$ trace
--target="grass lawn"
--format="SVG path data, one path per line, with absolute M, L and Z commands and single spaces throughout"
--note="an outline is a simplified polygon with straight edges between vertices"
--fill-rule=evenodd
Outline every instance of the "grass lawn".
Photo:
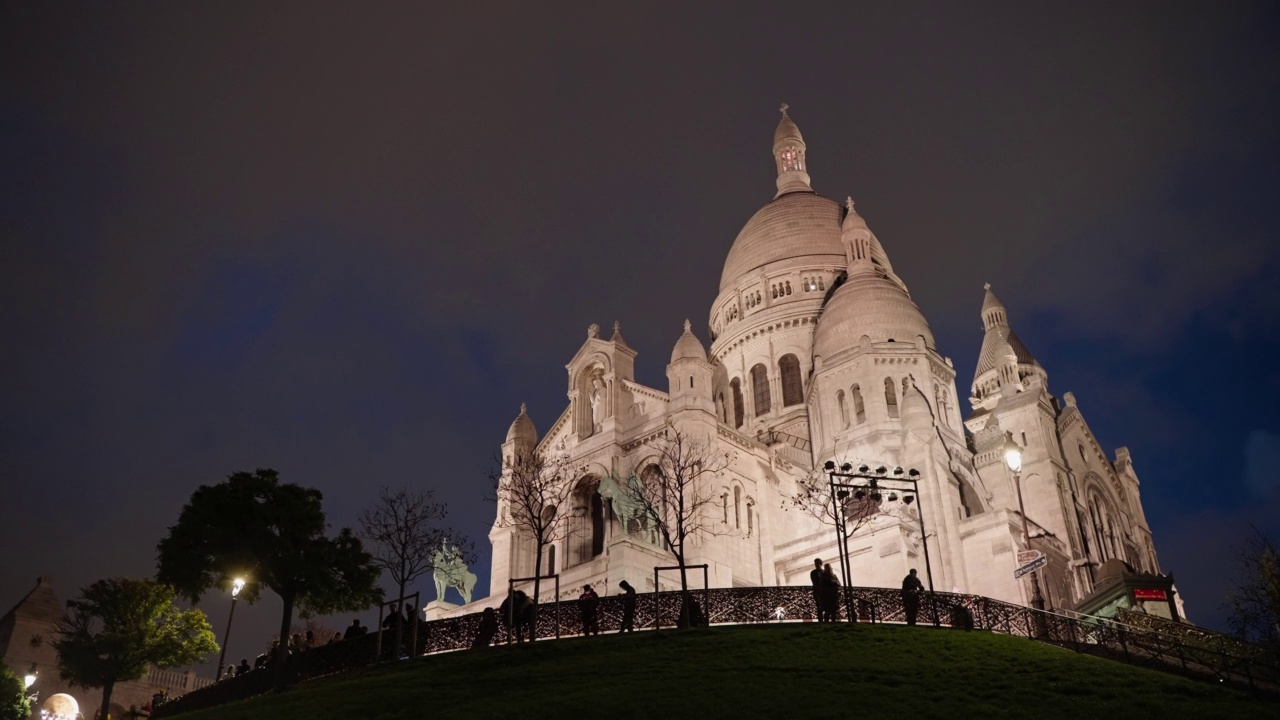
M 980 718 L 1067 718 L 1093 720 L 1148 718 L 1280 718 L 1280 704 L 1207 683 L 1082 655 L 1022 639 L 988 633 L 878 625 L 780 624 L 581 638 L 434 656 L 346 676 L 305 683 L 284 693 L 182 715 L 182 720 L 321 720 L 332 719 L 391 720 L 431 718 L 733 718 Z

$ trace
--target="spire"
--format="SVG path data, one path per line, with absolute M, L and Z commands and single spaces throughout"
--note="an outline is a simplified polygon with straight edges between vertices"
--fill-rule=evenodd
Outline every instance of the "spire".
M 990 391 L 985 387 L 984 374 L 995 372 L 995 381 L 1004 381 L 999 377 L 1001 370 L 1011 365 L 1015 368 L 1026 366 L 1028 370 L 1047 382 L 1047 374 L 1012 329 L 1008 321 L 1006 308 L 993 292 L 990 283 L 984 283 L 985 294 L 981 312 L 985 332 L 974 377 L 973 396 L 979 398 L 989 395 Z
M 793 192 L 813 192 L 811 187 L 805 159 L 806 147 L 799 129 L 787 113 L 789 106 L 784 102 L 780 108 L 782 116 L 775 132 L 773 150 L 778 172 L 777 183 L 778 191 L 774 198 Z
M 985 295 L 981 311 L 984 326 L 984 330 L 990 330 L 995 327 L 1008 327 L 1007 314 L 1005 307 L 992 291 L 990 282 L 984 284 Z

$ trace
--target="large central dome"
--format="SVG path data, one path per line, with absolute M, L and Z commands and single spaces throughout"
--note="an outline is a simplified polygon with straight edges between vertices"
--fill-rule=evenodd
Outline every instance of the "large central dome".
M 720 285 L 721 292 L 736 284 L 746 275 L 773 263 L 796 258 L 814 258 L 817 264 L 843 264 L 846 258 L 841 239 L 842 208 L 838 203 L 810 191 L 788 193 L 777 198 L 760 209 L 746 224 L 738 235 L 726 259 Z

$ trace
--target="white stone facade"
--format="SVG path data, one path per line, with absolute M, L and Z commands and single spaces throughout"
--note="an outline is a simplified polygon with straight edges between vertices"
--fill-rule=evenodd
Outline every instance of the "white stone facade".
M 803 138 L 785 108 L 774 139 L 778 194 L 746 223 L 729 252 L 710 316 L 710 353 L 687 327 L 672 354 L 665 391 L 634 382 L 634 352 L 616 327 L 609 340 L 595 326 L 567 366 L 568 406 L 541 440 L 524 411 L 511 427 L 504 454 L 520 443 L 566 452 L 584 471 L 571 513 L 579 532 L 549 550 L 543 570 L 560 573 L 561 599 L 573 598 L 585 582 L 610 595 L 624 578 L 640 591 L 653 590 L 653 567 L 675 563 L 670 554 L 627 532 L 592 487 L 604 475 L 625 473 L 643 460 L 647 441 L 670 424 L 689 435 L 709 438 L 734 459 L 716 488 L 718 532 L 695 540 L 688 562 L 708 564 L 711 587 L 806 584 L 814 557 L 836 564 L 835 531 L 788 505 L 798 480 L 820 469 L 825 460 L 920 470 L 920 502 L 910 506 L 888 500 L 850 541 L 854 585 L 898 587 L 910 567 L 926 572 L 917 512 L 924 512 L 934 586 L 1025 604 L 1030 594 L 1027 578 L 1014 580 L 1015 556 L 1025 543 L 1013 480 L 1002 459 L 1006 432 L 1026 448 L 1021 484 L 1034 547 L 1050 558 L 1041 575 L 1049 608 L 1068 608 L 1091 591 L 1097 567 L 1116 556 L 1141 571 L 1159 572 L 1153 540 L 1141 507 L 1138 478 L 1126 448 L 1106 457 L 1069 392 L 1061 403 L 1048 392 L 1047 374 L 1009 327 L 1005 309 L 988 288 L 981 312 L 987 331 L 971 391 L 972 414 L 962 418 L 952 361 L 939 353 L 926 320 L 895 273 L 884 247 L 849 201 L 843 207 L 811 190 Z M 533 544 L 494 521 L 489 599 L 472 604 L 496 604 L 505 594 L 509 578 L 534 575 Z M 667 590 L 678 582 L 674 573 L 665 573 L 660 584 Z M 549 601 L 554 591 L 544 582 L 543 599 Z

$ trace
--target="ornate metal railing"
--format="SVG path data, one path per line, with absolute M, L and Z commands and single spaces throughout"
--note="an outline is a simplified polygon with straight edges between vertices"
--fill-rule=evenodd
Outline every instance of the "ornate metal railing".
M 922 598 L 917 623 L 942 627 L 967 627 L 1034 639 L 1093 655 L 1251 689 L 1263 693 L 1280 695 L 1280 661 L 1267 651 L 1213 633 L 1138 626 L 1115 621 L 1045 612 L 979 596 L 938 592 Z M 798 586 L 690 590 L 708 624 L 723 625 L 816 620 L 812 588 Z M 290 684 L 363 667 L 407 653 L 408 647 L 395 652 L 394 631 L 386 630 L 382 642 L 383 658 L 376 658 L 377 636 L 372 634 L 319 647 L 291 657 L 287 668 Z M 269 691 L 274 673 L 260 669 L 188 693 L 160 708 L 152 717 L 166 717 L 193 709 L 219 705 Z M 480 613 L 420 623 L 413 656 L 469 649 L 480 628 Z M 848 604 L 862 622 L 904 623 L 907 616 L 901 592 L 893 588 L 847 588 Z M 634 627 L 640 629 L 674 628 L 680 620 L 682 601 L 679 591 L 639 594 Z M 573 602 L 546 605 L 539 611 L 535 637 L 542 640 L 579 635 L 582 631 L 581 616 Z M 623 614 L 623 596 L 600 598 L 597 616 L 602 633 L 618 632 Z M 499 644 L 517 641 L 504 625 L 493 640 Z

